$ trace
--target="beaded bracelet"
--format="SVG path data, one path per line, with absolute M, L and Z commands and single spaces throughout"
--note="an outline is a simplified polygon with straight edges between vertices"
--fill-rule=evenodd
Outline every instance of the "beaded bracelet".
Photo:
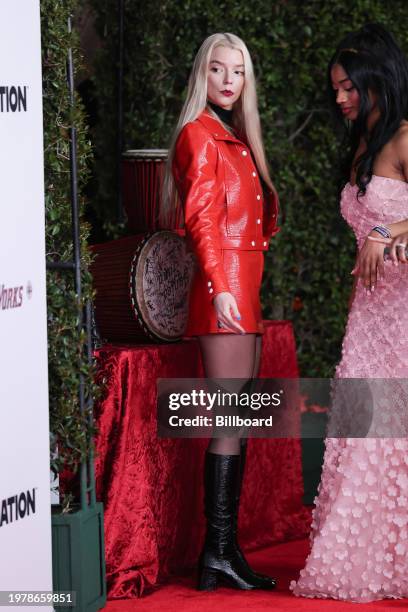
M 386 226 L 382 226 L 378 225 L 374 227 L 373 227 L 371 231 L 375 231 L 380 234 L 383 238 L 391 238 L 391 231 Z
M 391 239 L 385 238 L 378 238 L 370 236 L 367 236 L 368 240 L 379 243 L 384 244 L 389 244 L 393 241 Z

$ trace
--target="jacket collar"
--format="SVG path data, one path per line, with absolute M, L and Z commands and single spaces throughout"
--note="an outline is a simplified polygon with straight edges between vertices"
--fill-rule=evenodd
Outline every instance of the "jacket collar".
M 221 122 L 213 117 L 206 109 L 198 117 L 197 119 L 212 135 L 215 140 L 219 140 L 228 141 L 234 142 L 242 144 L 242 140 L 236 137 L 224 128 Z

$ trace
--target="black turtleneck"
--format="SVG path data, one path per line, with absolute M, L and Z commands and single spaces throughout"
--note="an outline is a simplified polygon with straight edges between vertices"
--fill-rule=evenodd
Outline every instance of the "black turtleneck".
M 225 109 L 209 101 L 208 100 L 208 105 L 217 115 L 221 120 L 224 123 L 230 127 L 233 127 L 233 112 L 234 111 Z

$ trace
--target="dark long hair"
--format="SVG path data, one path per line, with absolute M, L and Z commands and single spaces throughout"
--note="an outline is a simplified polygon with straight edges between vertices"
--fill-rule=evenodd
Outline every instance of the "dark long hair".
M 399 128 L 401 121 L 408 118 L 408 62 L 392 35 L 381 24 L 367 24 L 357 31 L 349 34 L 340 42 L 328 66 L 328 79 L 329 97 L 335 118 L 344 127 L 345 122 L 339 107 L 336 102 L 336 94 L 333 90 L 331 82 L 331 69 L 336 63 L 342 67 L 359 93 L 360 103 L 358 116 L 351 126 L 346 128 L 348 144 L 348 154 L 344 164 L 344 179 L 348 181 L 351 165 L 361 138 L 365 138 L 367 149 L 356 161 L 356 182 L 359 188 L 359 196 L 364 194 L 373 174 L 373 167 L 376 156 Z M 369 133 L 367 126 L 368 117 L 372 107 L 369 97 L 369 92 L 374 93 L 380 114 L 380 117 Z

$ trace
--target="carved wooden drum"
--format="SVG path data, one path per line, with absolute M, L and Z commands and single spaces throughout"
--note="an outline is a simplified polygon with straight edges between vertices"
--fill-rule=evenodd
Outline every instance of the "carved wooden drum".
M 95 307 L 95 316 L 100 335 L 108 341 L 136 342 L 160 341 L 171 342 L 179 340 L 185 332 L 187 321 L 189 292 L 195 265 L 193 255 L 186 250 L 185 240 L 175 232 L 165 230 L 154 233 L 134 236 L 97 245 L 91 248 L 96 256 L 91 268 L 96 292 Z

